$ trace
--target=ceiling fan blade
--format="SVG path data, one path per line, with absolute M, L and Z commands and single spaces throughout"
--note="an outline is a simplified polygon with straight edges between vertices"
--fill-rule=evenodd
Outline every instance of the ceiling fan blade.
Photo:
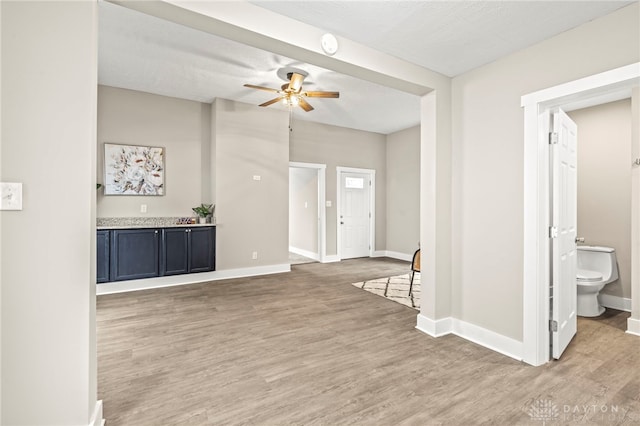
M 301 98 L 299 98 L 298 103 L 299 106 L 307 112 L 308 112 L 314 109 L 305 99 Z
M 339 92 L 316 91 L 307 91 L 302 93 L 302 96 L 312 97 L 323 98 L 339 98 Z
M 262 107 L 265 107 L 271 105 L 280 101 L 285 98 L 281 96 L 282 97 L 278 97 L 271 100 L 263 103 L 258 106 Z
M 302 87 L 302 83 L 305 77 L 306 76 L 296 73 L 292 73 L 291 75 L 290 82 L 288 87 L 290 91 L 298 93 L 301 89 Z
M 270 92 L 275 93 L 279 93 L 280 91 L 276 89 L 260 86 L 248 84 L 244 84 L 245 87 L 261 90 Z

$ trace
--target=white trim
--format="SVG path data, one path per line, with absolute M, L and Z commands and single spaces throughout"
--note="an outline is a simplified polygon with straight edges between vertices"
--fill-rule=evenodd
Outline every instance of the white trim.
M 633 335 L 640 336 L 640 319 L 628 318 L 627 323 L 627 328 L 626 333 Z
M 549 120 L 547 111 L 552 108 L 587 100 L 598 103 L 608 94 L 630 88 L 637 84 L 640 77 L 640 62 L 556 86 L 526 95 L 521 98 L 521 104 L 524 108 L 524 207 L 523 328 L 522 357 L 524 362 L 534 365 L 540 365 L 549 361 L 549 335 L 548 331 L 549 311 L 548 284 L 549 268 L 548 225 L 548 194 L 549 190 L 548 179 L 549 172 L 547 135 L 549 130 Z
M 316 259 L 323 263 L 326 256 L 326 164 L 297 162 L 290 162 L 288 167 L 301 168 L 317 169 L 318 191 L 318 226 L 317 230 L 318 234 L 318 256 Z
M 321 259 L 321 263 L 330 263 L 339 262 L 342 260 L 336 255 L 326 255 L 322 261 Z
M 458 336 L 489 349 L 520 361 L 522 360 L 522 342 L 516 340 L 470 323 L 459 320 L 453 319 L 453 329 L 452 333 Z
M 369 256 L 372 257 L 375 249 L 375 228 L 376 220 L 375 209 L 376 205 L 375 201 L 376 183 L 376 169 L 368 169 L 337 166 L 336 169 L 337 175 L 336 208 L 336 231 L 337 253 L 337 258 L 342 259 L 341 248 L 342 235 L 340 223 L 341 201 L 342 190 L 341 185 L 341 173 L 351 173 L 368 174 L 371 181 L 370 192 L 370 210 L 371 214 L 370 227 L 370 243 Z
M 445 318 L 437 320 L 432 320 L 421 313 L 417 315 L 417 323 L 415 328 L 424 333 L 432 337 L 440 337 L 451 333 L 453 329 L 452 318 L 450 317 Z
M 631 312 L 631 298 L 627 298 L 606 294 L 600 293 L 598 296 L 599 303 L 606 308 L 610 308 L 622 311 Z
M 98 400 L 95 406 L 94 411 L 88 424 L 88 426 L 104 426 L 105 424 L 105 420 L 103 417 L 103 404 L 102 400 Z
M 422 314 L 418 314 L 416 329 L 425 333 L 433 337 L 440 337 L 449 334 L 454 334 L 464 339 L 499 353 L 520 361 L 522 360 L 522 342 L 516 340 L 470 323 L 454 318 L 449 317 L 434 321 Z
M 325 169 L 327 168 L 326 164 L 317 163 L 297 162 L 290 161 L 289 163 L 289 167 L 302 168 Z
M 371 257 L 387 257 L 404 261 L 411 262 L 413 257 L 413 254 L 407 254 L 393 251 L 383 250 L 378 250 L 373 252 L 373 256 Z
M 279 264 L 227 270 L 168 276 L 136 280 L 122 281 L 97 284 L 96 293 L 98 295 L 110 294 L 150 289 L 175 286 L 192 284 L 226 279 L 247 277 L 289 272 L 291 271 L 290 264 Z
M 301 249 L 291 246 L 289 246 L 289 252 L 297 254 L 317 261 L 319 260 L 319 256 L 318 253 L 315 253 L 307 250 Z

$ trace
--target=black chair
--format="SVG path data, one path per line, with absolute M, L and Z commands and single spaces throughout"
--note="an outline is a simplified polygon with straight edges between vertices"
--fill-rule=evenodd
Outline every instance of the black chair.
M 416 272 L 420 272 L 420 249 L 417 249 L 414 254 L 411 265 L 411 276 L 410 281 L 409 296 L 411 296 L 412 292 L 412 288 L 414 280 L 414 277 Z

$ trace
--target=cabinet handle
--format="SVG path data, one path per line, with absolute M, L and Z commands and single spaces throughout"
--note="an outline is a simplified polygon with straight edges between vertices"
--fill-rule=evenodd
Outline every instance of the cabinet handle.
M 156 231 L 153 233 L 158 234 L 158 230 L 154 230 Z

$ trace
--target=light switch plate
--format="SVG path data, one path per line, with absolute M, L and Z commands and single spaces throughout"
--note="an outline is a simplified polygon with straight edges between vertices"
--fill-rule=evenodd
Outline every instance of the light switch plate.
M 22 210 L 22 183 L 18 183 L 0 182 L 0 210 Z

